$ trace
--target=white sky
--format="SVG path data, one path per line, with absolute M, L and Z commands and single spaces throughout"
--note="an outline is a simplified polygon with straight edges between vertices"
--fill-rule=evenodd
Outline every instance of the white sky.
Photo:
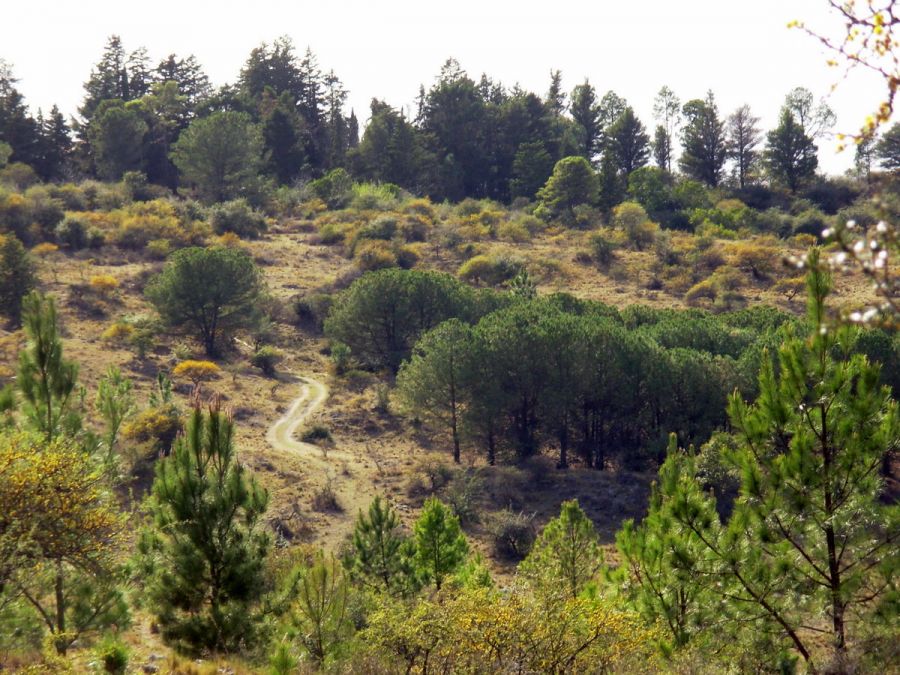
M 828 95 L 841 73 L 825 66 L 825 53 L 813 39 L 785 26 L 792 19 L 803 19 L 839 34 L 822 0 L 650 0 L 632 3 L 622 0 L 457 0 L 439 3 L 426 0 L 255 0 L 251 2 L 232 0 L 9 0 L 0 29 L 0 57 L 12 63 L 20 89 L 33 109 L 48 109 L 56 102 L 66 115 L 74 113 L 83 95 L 82 86 L 111 33 L 120 34 L 128 51 L 146 45 L 154 62 L 170 53 L 196 55 L 215 85 L 233 82 L 253 46 L 283 34 L 290 35 L 301 54 L 310 45 L 324 70 L 333 69 L 350 91 L 349 103 L 365 121 L 373 95 L 395 106 L 412 107 L 420 83 L 430 86 L 446 58 L 454 56 L 476 81 L 483 72 L 511 87 L 517 81 L 524 89 L 545 93 L 551 68 L 562 70 L 566 91 L 588 76 L 601 95 L 611 88 L 630 102 L 647 127 L 652 131 L 652 98 L 665 83 L 684 100 L 701 97 L 711 87 L 724 114 L 748 102 L 766 129 L 774 126 L 785 94 L 795 86 L 805 86 L 818 96 Z M 828 99 L 838 116 L 838 130 L 854 132 L 879 101 L 881 82 L 856 71 Z M 820 166 L 832 173 L 842 173 L 852 162 L 852 150 L 835 156 L 833 139 L 820 141 Z

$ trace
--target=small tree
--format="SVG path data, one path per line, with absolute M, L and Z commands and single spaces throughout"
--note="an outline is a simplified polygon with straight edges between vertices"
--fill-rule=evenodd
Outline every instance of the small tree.
M 528 556 L 519 567 L 519 571 L 542 591 L 550 591 L 559 584 L 563 584 L 567 595 L 574 599 L 596 575 L 602 563 L 602 559 L 597 536 L 593 523 L 579 506 L 576 499 L 563 502 L 559 516 L 549 522 L 541 532 Z
M 5 590 L 24 597 L 33 608 L 52 635 L 56 651 L 62 655 L 82 635 L 115 624 L 123 628 L 128 622 L 127 606 L 118 587 L 120 579 L 115 554 L 124 523 L 111 491 L 106 486 L 104 472 L 79 445 L 61 437 L 47 441 L 26 433 L 0 433 L 0 538 L 3 551 L 18 551 L 11 574 L 4 582 Z M 0 581 L 5 574 L 0 564 Z
M 105 442 L 107 453 L 107 462 L 113 461 L 117 442 L 122 425 L 134 410 L 134 401 L 132 395 L 132 382 L 123 376 L 118 368 L 114 366 L 110 366 L 104 378 L 100 380 L 95 403 L 97 409 L 106 424 L 106 433 Z
M 218 342 L 226 334 L 235 329 L 253 327 L 259 320 L 259 309 L 264 287 L 260 272 L 249 254 L 245 250 L 222 247 L 206 248 L 192 247 L 177 251 L 169 259 L 161 274 L 156 277 L 147 289 L 147 296 L 157 309 L 164 322 L 173 327 L 187 327 L 196 332 L 209 357 L 216 355 Z
M 453 443 L 453 458 L 456 463 L 460 463 L 460 422 L 464 400 L 465 382 L 467 375 L 467 362 L 472 339 L 471 327 L 456 319 L 450 319 L 425 335 L 416 343 L 415 352 L 410 360 L 404 363 L 398 374 L 397 385 L 401 398 L 408 409 L 415 414 L 422 415 L 449 426 Z
M 26 348 L 20 353 L 17 384 L 23 400 L 23 411 L 31 426 L 45 437 L 48 442 L 63 432 L 71 432 L 80 427 L 80 418 L 71 409 L 72 396 L 76 388 L 78 365 L 63 359 L 62 343 L 59 336 L 55 303 L 51 298 L 34 292 L 25 298 L 23 306 L 23 316 L 25 333 L 28 340 Z
M 210 116 L 196 119 L 181 134 L 172 149 L 171 158 L 186 182 L 195 185 L 200 195 L 209 202 L 220 202 L 241 197 L 246 193 L 259 173 L 263 150 L 263 141 L 261 133 L 248 114 L 241 112 L 225 111 L 214 113 Z
M 0 234 L 0 312 L 14 325 L 18 325 L 21 317 L 23 298 L 34 288 L 36 281 L 34 265 L 24 247 L 17 237 L 11 234 Z
M 172 455 L 158 463 L 152 490 L 153 527 L 143 533 L 138 546 L 138 560 L 146 585 L 146 594 L 161 626 L 164 638 L 188 650 L 208 649 L 233 651 L 255 642 L 260 618 L 257 610 L 265 589 L 265 562 L 271 540 L 259 527 L 268 502 L 267 494 L 235 459 L 233 444 L 233 423 L 215 401 L 204 415 L 196 400 L 185 435 L 177 442 Z
M 401 524 L 396 512 L 377 496 L 370 505 L 367 514 L 359 513 L 352 537 L 352 551 L 344 562 L 353 577 L 359 579 L 366 584 L 388 593 L 403 593 L 415 587 L 415 581 L 412 565 L 413 548 L 408 537 L 404 536 L 400 530 Z
M 424 579 L 435 584 L 436 588 L 440 589 L 445 578 L 454 572 L 469 554 L 469 546 L 461 530 L 458 518 L 437 498 L 432 497 L 427 500 L 419 517 L 414 526 L 415 552 L 416 563 Z
M 348 585 L 333 554 L 327 557 L 320 551 L 316 555 L 312 565 L 302 571 L 295 606 L 296 613 L 294 620 L 300 630 L 304 647 L 315 662 L 321 666 L 341 645 L 342 641 L 352 632 L 352 624 L 348 604 Z
M 767 137 L 767 146 L 765 155 L 767 168 L 773 178 L 787 186 L 794 193 L 803 181 L 813 176 L 818 165 L 817 148 L 812 138 L 806 134 L 789 109 L 785 108 L 782 112 L 778 127 L 770 132 Z
M 598 184 L 596 175 L 588 160 L 580 156 L 565 157 L 558 161 L 545 185 L 538 192 L 538 197 L 542 205 L 551 217 L 562 217 L 571 213 L 573 208 L 582 204 L 593 204 L 597 197 Z

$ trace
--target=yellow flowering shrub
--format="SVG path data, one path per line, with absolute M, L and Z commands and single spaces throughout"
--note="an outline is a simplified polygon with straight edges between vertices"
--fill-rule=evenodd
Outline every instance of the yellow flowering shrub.
M 123 321 L 119 321 L 114 323 L 104 330 L 101 336 L 102 341 L 117 344 L 123 344 L 128 342 L 135 335 L 135 330 L 132 325 Z
M 218 365 L 213 362 L 205 360 L 185 360 L 178 364 L 172 371 L 172 376 L 177 379 L 187 379 L 196 384 L 203 381 L 207 381 L 218 378 L 221 374 L 221 370 Z
M 89 280 L 89 285 L 92 290 L 98 294 L 104 296 L 110 296 L 118 289 L 119 283 L 117 279 L 111 275 L 94 275 Z

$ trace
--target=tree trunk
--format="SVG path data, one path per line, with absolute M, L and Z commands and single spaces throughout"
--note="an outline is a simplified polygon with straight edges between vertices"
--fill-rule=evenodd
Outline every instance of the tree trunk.
M 57 653 L 62 656 L 66 655 L 67 648 L 64 635 L 66 631 L 66 625 L 65 612 L 66 610 L 64 592 L 64 575 L 62 561 L 57 559 L 57 566 L 55 582 L 56 625 L 57 639 L 55 645 Z

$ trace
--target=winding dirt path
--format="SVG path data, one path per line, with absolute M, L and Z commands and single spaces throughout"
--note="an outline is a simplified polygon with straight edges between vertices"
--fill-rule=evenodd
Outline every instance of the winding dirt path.
M 328 388 L 323 384 L 311 378 L 297 376 L 296 380 L 300 385 L 300 393 L 282 417 L 277 420 L 267 431 L 266 439 L 271 446 L 281 451 L 323 462 L 333 459 L 350 461 L 354 458 L 347 453 L 301 441 L 296 436 L 297 432 L 322 405 L 328 397 Z

